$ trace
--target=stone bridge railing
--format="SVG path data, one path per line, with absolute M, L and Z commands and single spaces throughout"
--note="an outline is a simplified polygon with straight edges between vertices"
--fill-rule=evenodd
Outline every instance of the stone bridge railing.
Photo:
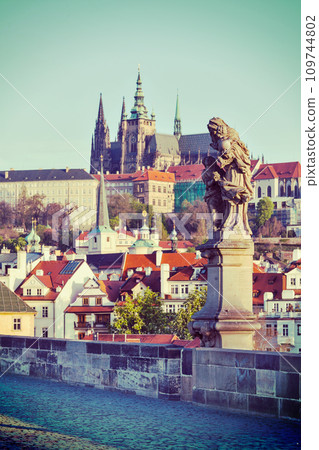
M 175 346 L 160 345 L 67 340 L 4 336 L 0 336 L 0 373 L 12 373 L 52 379 L 69 383 L 130 392 L 151 397 L 173 400 L 183 400 L 229 410 L 238 410 L 248 413 L 266 414 L 283 418 L 300 419 L 300 355 L 285 353 L 277 353 L 207 348 L 183 349 Z

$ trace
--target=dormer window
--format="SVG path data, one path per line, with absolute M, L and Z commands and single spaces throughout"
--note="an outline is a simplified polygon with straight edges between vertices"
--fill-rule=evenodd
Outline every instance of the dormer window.
M 83 298 L 83 304 L 84 306 L 87 305 L 85 306 L 89 305 L 89 299 L 87 298 Z
M 31 289 L 27 289 L 26 294 L 27 295 L 31 295 Z
M 96 305 L 102 305 L 102 298 L 101 297 L 97 297 L 96 300 Z
M 37 296 L 41 296 L 42 294 L 42 289 L 37 289 Z

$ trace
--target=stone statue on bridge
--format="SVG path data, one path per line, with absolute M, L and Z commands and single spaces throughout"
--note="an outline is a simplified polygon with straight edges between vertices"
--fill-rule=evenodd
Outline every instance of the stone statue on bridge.
M 248 150 L 239 137 L 238 133 L 219 118 L 212 118 L 207 126 L 211 136 L 214 154 L 205 157 L 203 161 L 205 168 L 202 174 L 202 178 L 206 186 L 205 200 L 212 215 L 213 233 L 213 238 L 197 248 L 201 251 L 203 257 L 208 258 L 207 271 L 207 300 L 202 309 L 193 315 L 188 327 L 191 334 L 200 338 L 201 346 L 244 349 L 253 349 L 253 334 L 260 327 L 252 310 L 252 281 L 254 248 L 247 216 L 248 202 L 251 198 L 253 193 L 251 182 L 250 160 Z
M 247 218 L 248 201 L 252 198 L 253 190 L 251 183 L 251 177 L 249 151 L 239 137 L 237 131 L 230 127 L 221 118 L 213 118 L 209 121 L 208 128 L 212 141 L 211 146 L 215 151 L 215 155 L 205 157 L 203 161 L 205 168 L 202 175 L 202 178 L 206 186 L 205 200 L 208 206 L 209 212 L 215 215 L 213 218 L 213 228 L 216 238 L 213 240 L 222 240 L 236 235 L 250 237 L 251 233 Z

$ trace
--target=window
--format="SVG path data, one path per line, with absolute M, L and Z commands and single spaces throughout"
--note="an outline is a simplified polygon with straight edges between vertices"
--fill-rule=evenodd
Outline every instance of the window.
M 279 303 L 274 303 L 274 307 L 273 310 L 274 312 L 278 312 L 279 310 Z
M 96 305 L 102 305 L 102 298 L 101 297 L 97 297 L 96 300 Z
M 261 198 L 261 187 L 258 187 L 258 198 Z
M 27 295 L 31 295 L 31 289 L 27 289 Z
M 285 196 L 284 190 L 284 186 L 282 185 L 281 184 L 280 191 L 280 196 L 283 197 Z
M 296 286 L 296 278 L 291 278 L 290 282 L 292 286 Z
M 298 324 L 297 327 L 297 335 L 300 336 L 301 334 L 301 324 Z
M 14 318 L 13 321 L 13 329 L 16 330 L 21 330 L 21 319 L 19 318 Z
M 277 331 L 277 324 L 274 324 L 274 336 L 277 336 L 278 332 Z
M 175 313 L 175 305 L 169 304 L 168 312 L 173 313 Z
M 83 305 L 89 305 L 89 299 L 87 298 L 83 298 Z
M 178 294 L 178 285 L 172 285 L 171 288 L 171 294 Z
M 43 306 L 42 309 L 42 316 L 43 318 L 47 318 L 48 316 L 48 308 L 47 306 Z
M 188 289 L 188 285 L 181 285 L 181 293 L 184 294 L 188 294 L 189 290 Z
M 271 186 L 268 186 L 267 189 L 267 196 L 270 197 L 271 197 Z
M 41 296 L 42 294 L 42 289 L 37 289 L 37 296 Z
M 156 188 L 154 184 L 153 187 L 153 192 L 156 192 Z
M 286 202 L 282 202 L 282 208 L 285 208 L 286 206 Z
M 272 334 L 271 332 L 272 326 L 271 324 L 266 324 L 266 336 L 271 336 Z
M 158 206 L 161 206 L 161 200 L 159 198 L 158 202 Z
M 290 197 L 291 195 L 291 187 L 292 186 L 288 185 L 287 190 L 287 196 Z
M 48 338 L 48 328 L 46 327 L 44 328 L 42 328 L 42 337 L 47 338 Z
M 166 187 L 164 185 L 163 189 L 163 193 L 166 193 Z
M 156 202 L 154 198 L 153 201 L 152 200 L 154 207 L 156 204 Z
M 289 335 L 288 328 L 288 324 L 284 324 L 283 327 L 283 336 L 287 336 Z
M 277 202 L 273 202 L 274 206 L 274 209 L 277 209 Z

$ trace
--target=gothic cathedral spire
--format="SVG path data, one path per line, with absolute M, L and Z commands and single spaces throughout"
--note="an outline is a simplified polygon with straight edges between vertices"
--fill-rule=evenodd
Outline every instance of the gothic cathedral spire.
M 103 155 L 101 154 L 100 158 L 101 162 L 100 171 L 100 183 L 98 197 L 98 204 L 97 215 L 96 228 L 100 231 L 110 231 L 109 215 L 108 211 L 106 191 L 105 187 L 103 167 Z
M 181 123 L 179 107 L 179 99 L 178 94 L 177 92 L 176 107 L 174 123 L 174 134 L 179 141 L 180 138 L 182 133 L 181 132 Z
M 101 153 L 104 158 L 104 166 L 109 169 L 108 165 L 110 164 L 110 156 L 107 150 L 111 147 L 110 138 L 109 127 L 107 126 L 104 114 L 102 99 L 102 94 L 100 94 L 99 107 L 98 111 L 98 115 L 95 126 L 94 135 L 94 139 L 92 136 L 91 161 L 91 168 L 90 173 L 96 173 L 99 169 L 100 161 L 99 161 Z

